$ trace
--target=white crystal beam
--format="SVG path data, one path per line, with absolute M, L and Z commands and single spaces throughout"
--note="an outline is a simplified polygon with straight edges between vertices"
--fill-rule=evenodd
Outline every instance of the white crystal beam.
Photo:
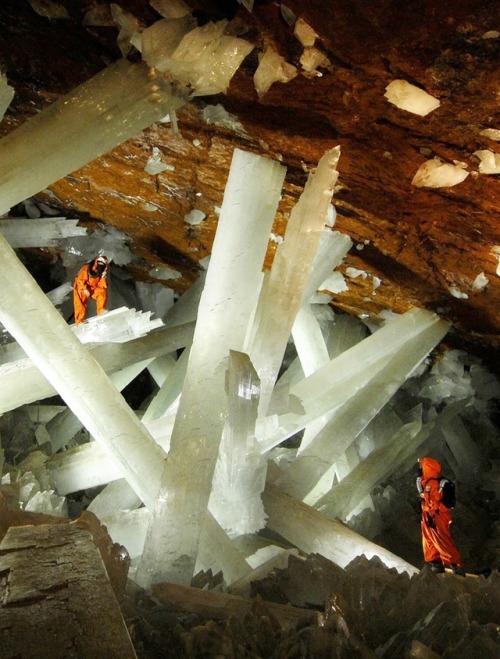
M 364 554 L 368 559 L 377 556 L 390 568 L 396 568 L 398 572 L 407 572 L 410 576 L 418 572 L 417 568 L 389 551 L 364 538 L 340 522 L 328 519 L 325 515 L 288 495 L 268 483 L 263 495 L 264 505 L 269 518 L 267 524 L 268 528 L 278 533 L 306 554 L 317 553 L 325 557 L 341 567 L 345 567 L 357 556 Z
M 164 453 L 139 421 L 101 367 L 82 345 L 21 263 L 4 238 L 0 235 L 0 320 L 92 435 L 113 457 L 125 477 L 147 506 L 153 506 L 160 482 L 164 458 Z
M 65 410 L 55 416 L 47 423 L 46 428 L 49 434 L 52 447 L 52 452 L 55 453 L 65 446 L 75 434 L 81 430 L 82 426 L 80 421 L 68 407 Z M 149 359 L 121 370 L 111 375 L 110 379 L 120 392 L 148 366 Z
M 194 570 L 202 525 L 207 509 L 227 404 L 224 388 L 224 381 L 230 349 L 241 351 L 255 306 L 262 279 L 262 266 L 286 171 L 279 163 L 235 149 L 226 187 L 205 285 L 199 306 L 198 317 L 185 380 L 174 428 L 160 496 L 148 534 L 144 553 L 138 568 L 138 577 L 142 585 L 161 580 L 189 584 Z
M 176 356 L 172 353 L 154 359 L 148 366 L 148 370 L 151 376 L 159 387 L 160 387 L 171 374 L 177 362 Z
M 322 493 L 316 491 L 315 486 L 319 480 L 389 400 L 412 372 L 443 337 L 449 326 L 445 321 L 441 321 L 419 333 L 410 341 L 401 345 L 390 357 L 389 361 L 381 368 L 367 369 L 365 380 L 347 400 L 334 411 L 331 418 L 321 431 L 300 454 L 287 471 L 282 486 L 288 492 L 312 505 Z
M 106 450 L 96 442 L 91 442 L 56 455 L 47 462 L 47 467 L 50 471 L 52 483 L 59 495 L 63 495 L 106 484 L 122 478 L 122 472 L 116 462 L 110 459 Z
M 108 452 L 96 441 L 91 440 L 81 446 L 58 453 L 49 460 L 48 464 L 54 480 L 54 485 L 60 492 L 65 494 L 101 485 L 111 484 L 118 479 L 122 479 L 122 473 L 112 455 Z M 152 423 L 144 425 L 155 441 L 167 455 L 169 447 L 171 429 L 166 428 L 167 424 L 161 419 L 162 423 Z M 78 431 L 82 425 L 68 407 L 67 411 L 73 418 L 75 424 L 79 423 Z M 124 499 L 131 499 L 132 495 L 128 493 Z
M 44 189 L 61 178 L 85 165 L 138 133 L 160 119 L 172 109 L 180 107 L 184 102 L 173 95 L 169 84 L 160 76 L 153 80 L 148 77 L 148 67 L 144 62 L 134 63 L 122 59 L 110 65 L 98 74 L 27 121 L 0 141 L 0 215 L 5 214 L 10 208 Z
M 305 291 L 310 278 L 315 257 L 324 229 L 335 183 L 338 177 L 336 169 L 341 149 L 337 147 L 324 154 L 318 164 L 316 173 L 309 177 L 301 197 L 291 212 L 283 242 L 277 248 L 271 271 L 265 279 L 255 318 L 255 324 L 246 349 L 261 379 L 262 389 L 259 411 L 261 415 L 266 413 L 273 386 L 274 386 L 296 315 L 302 304 Z
M 429 435 L 434 424 L 427 424 L 423 429 L 420 422 L 414 421 L 405 425 L 382 447 L 372 452 L 363 460 L 344 478 L 313 505 L 328 517 L 345 520 L 356 507 L 373 489 L 376 485 L 396 471 L 403 461 L 417 449 Z
M 341 263 L 343 259 L 353 244 L 350 237 L 337 231 L 333 231 L 328 228 L 324 228 L 322 232 L 319 244 L 317 249 L 312 267 L 312 271 L 304 290 L 303 299 L 303 304 L 308 303 L 311 297 L 320 289 L 321 285 Z
M 85 236 L 88 230 L 83 227 L 77 227 L 78 220 L 70 220 L 63 217 L 50 217 L 52 218 L 28 219 L 21 218 L 11 219 L 0 219 L 0 233 L 3 234 L 11 246 L 16 249 L 21 248 L 51 246 L 55 246 L 64 238 L 75 236 Z
M 186 374 L 190 350 L 187 347 L 176 362 L 171 372 L 151 401 L 142 417 L 143 422 L 151 421 L 162 417 L 167 411 L 170 406 L 181 393 Z
M 343 520 L 351 513 L 367 494 L 371 492 L 375 486 L 397 471 L 404 473 L 402 467 L 411 456 L 416 456 L 423 448 L 429 438 L 438 430 L 442 431 L 456 420 L 459 412 L 459 407 L 449 405 L 432 420 L 423 425 L 420 421 L 412 421 L 403 426 L 381 447 L 373 451 L 363 460 L 357 464 L 351 472 L 313 505 L 330 518 L 338 517 Z
M 229 585 L 249 577 L 253 570 L 231 541 L 209 513 L 205 518 L 201 535 L 201 544 L 204 548 L 200 550 L 196 567 L 196 572 L 210 569 L 214 573 L 222 572 L 225 585 Z M 133 560 L 139 558 L 142 553 L 151 515 L 150 511 L 145 508 L 131 510 L 117 509 L 104 514 L 100 518 L 107 528 L 113 541 L 125 546 Z M 107 489 L 118 485 L 119 481 L 110 484 Z
M 105 488 L 94 498 L 87 508 L 91 512 L 101 519 L 106 515 L 109 515 L 118 511 L 128 511 L 136 509 L 140 507 L 142 502 L 132 489 L 125 479 L 121 478 L 107 484 Z
M 319 324 L 314 315 L 310 303 L 302 306 L 297 315 L 292 330 L 292 334 L 294 342 L 302 367 L 305 377 L 309 376 L 319 368 L 329 361 L 329 357 L 326 343 Z
M 121 344 L 117 343 L 93 346 L 85 348 L 107 373 L 112 374 L 147 358 L 154 358 L 189 345 L 192 339 L 194 328 L 194 322 L 176 327 L 159 329 L 153 333 Z M 11 344 L 16 348 L 15 361 L 7 361 L 0 365 L 0 377 L 3 386 L 0 391 L 0 414 L 26 404 L 55 395 L 56 390 L 26 354 L 21 358 L 16 344 Z M 5 357 L 9 356 L 13 350 L 6 350 Z
M 113 542 L 124 546 L 133 562 L 142 554 L 145 537 L 149 523 L 150 513 L 148 509 L 143 507 L 130 510 L 118 509 L 99 515 L 94 511 L 106 528 Z M 114 485 L 120 481 L 118 481 L 109 485 Z M 86 510 L 91 510 L 90 505 Z
M 290 394 L 298 398 L 305 409 L 305 414 L 288 413 L 279 416 L 279 429 L 270 437 L 260 433 L 257 426 L 257 436 L 261 444 L 261 451 L 266 452 L 300 430 L 304 429 L 308 423 L 342 405 L 361 387 L 365 384 L 368 369 L 380 369 L 387 365 L 391 358 L 403 344 L 411 345 L 411 340 L 429 328 L 437 326 L 436 333 L 441 332 L 441 338 L 448 331 L 450 324 L 440 319 L 436 314 L 420 309 L 414 309 L 396 318 L 364 340 L 342 353 L 308 377 L 291 387 Z
M 458 475 L 461 481 L 465 483 L 472 481 L 487 470 L 487 464 L 479 446 L 470 435 L 463 422 L 457 415 L 442 427 L 442 432 L 449 448 L 457 462 L 458 468 Z
M 249 575 L 251 568 L 243 556 L 234 545 L 231 540 L 213 517 L 207 510 L 204 520 L 201 532 L 200 541 L 200 545 L 195 569 L 195 573 L 201 570 L 206 570 L 210 569 L 214 572 L 223 571 L 224 582 L 228 585 Z
M 265 517 L 261 496 L 265 484 L 267 465 L 255 440 L 255 429 L 260 389 L 260 382 L 247 354 L 231 350 L 227 378 L 228 412 L 214 474 L 212 492 L 209 505 L 210 512 L 230 537 L 258 531 L 265 526 Z

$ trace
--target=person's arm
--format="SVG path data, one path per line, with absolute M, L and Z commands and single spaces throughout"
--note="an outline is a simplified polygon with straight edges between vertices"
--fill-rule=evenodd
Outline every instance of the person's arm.
M 108 296 L 107 283 L 107 279 L 105 273 L 99 280 L 96 285 L 93 292 L 93 296 L 96 301 L 97 309 L 97 313 L 100 314 L 106 311 L 107 301 Z
M 90 292 L 87 287 L 88 275 L 88 267 L 86 264 L 79 272 L 75 278 L 74 283 L 74 287 L 80 297 L 90 297 Z

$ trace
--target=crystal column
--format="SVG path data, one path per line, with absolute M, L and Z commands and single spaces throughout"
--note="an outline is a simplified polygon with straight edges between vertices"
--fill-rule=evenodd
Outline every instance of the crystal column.
M 160 580 L 189 584 L 194 571 L 202 523 L 207 509 L 227 405 L 224 384 L 230 350 L 241 350 L 255 307 L 262 280 L 262 267 L 286 170 L 278 163 L 235 149 L 228 178 L 205 285 L 199 306 L 198 317 L 185 380 L 174 428 L 161 491 L 149 530 L 142 559 L 138 569 L 138 579 L 142 586 Z
M 325 153 L 319 162 L 315 174 L 310 176 L 299 200 L 291 212 L 283 242 L 279 245 L 275 255 L 271 271 L 265 280 L 256 313 L 254 327 L 248 343 L 247 350 L 261 380 L 262 390 L 258 414 L 265 415 L 295 318 L 302 304 L 326 221 L 335 183 L 338 177 L 336 169 L 341 149 L 337 147 Z
M 260 382 L 248 356 L 243 353 L 231 351 L 227 376 L 228 414 L 220 446 L 219 456 L 215 470 L 209 508 L 214 517 L 230 537 L 258 531 L 265 526 L 265 515 L 261 499 L 266 477 L 266 461 L 261 454 L 255 438 L 255 427 L 260 389 Z
M 341 567 L 345 567 L 357 556 L 363 554 L 369 559 L 376 555 L 390 568 L 394 567 L 400 572 L 407 572 L 412 575 L 418 572 L 416 568 L 396 555 L 380 546 L 366 539 L 342 523 L 328 518 L 318 511 L 281 492 L 275 486 L 268 484 L 263 494 L 264 506 L 269 517 L 267 527 L 276 532 L 307 554 L 316 553 L 320 554 Z
M 367 367 L 364 382 L 359 383 L 348 399 L 339 406 L 323 429 L 300 454 L 287 471 L 282 485 L 286 491 L 312 505 L 324 492 L 315 487 L 320 479 L 382 408 L 414 370 L 443 337 L 449 324 L 436 318 L 436 322 L 429 327 L 425 327 L 408 341 L 389 352 L 389 360 L 378 364 L 371 368 Z M 368 350 L 365 355 L 368 362 Z M 344 386 L 348 387 L 347 380 Z
M 173 95 L 169 84 L 159 76 L 154 80 L 148 77 L 148 67 L 144 62 L 134 63 L 122 59 L 112 64 L 95 76 L 30 119 L 0 141 L 0 217 L 18 203 L 32 196 L 66 175 L 78 169 L 132 137 L 185 102 Z
M 102 368 L 80 342 L 22 264 L 4 238 L 0 235 L 0 320 L 90 433 L 115 460 L 123 475 L 148 507 L 152 507 L 159 487 L 165 454 L 142 425 Z

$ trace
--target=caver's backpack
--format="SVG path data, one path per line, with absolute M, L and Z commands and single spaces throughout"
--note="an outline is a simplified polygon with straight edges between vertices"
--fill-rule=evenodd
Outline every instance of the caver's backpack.
M 439 489 L 442 493 L 442 497 L 441 501 L 445 507 L 450 508 L 454 508 L 456 504 L 456 499 L 455 484 L 447 478 L 440 478 L 439 481 Z
M 456 497 L 455 486 L 454 482 L 444 477 L 439 478 L 430 478 L 426 480 L 435 480 L 439 482 L 439 490 L 442 494 L 441 502 L 442 502 L 444 506 L 450 509 L 454 508 L 456 504 Z M 420 492 L 422 492 L 420 478 L 417 482 L 417 486 Z

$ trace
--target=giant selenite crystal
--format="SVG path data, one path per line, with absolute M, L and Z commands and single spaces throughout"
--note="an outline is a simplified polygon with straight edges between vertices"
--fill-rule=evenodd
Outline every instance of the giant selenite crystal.
M 194 329 L 193 322 L 174 327 L 162 328 L 151 334 L 123 343 L 113 343 L 92 346 L 87 350 L 107 373 L 111 374 L 149 358 L 153 358 L 183 348 L 191 342 Z M 14 409 L 24 404 L 55 395 L 56 389 L 44 376 L 29 357 L 26 357 L 17 344 L 12 343 L 0 348 L 0 376 L 3 385 L 0 400 L 0 413 Z
M 411 421 L 403 426 L 383 444 L 371 452 L 365 459 L 360 462 L 337 484 L 326 494 L 314 504 L 316 508 L 331 518 L 346 519 L 363 499 L 367 495 L 372 491 L 375 486 L 400 468 L 403 463 L 411 457 L 415 458 L 419 451 L 421 455 L 426 451 L 425 445 L 429 437 L 438 429 L 446 428 L 448 424 L 454 420 L 458 411 L 455 406 L 449 406 L 434 419 L 424 424 L 419 420 Z
M 2 233 L 13 248 L 39 247 L 46 246 L 56 246 L 64 238 L 75 236 L 86 236 L 87 230 L 83 227 L 77 227 L 78 220 L 70 220 L 63 217 L 53 217 L 40 219 L 10 218 L 0 219 L 0 233 Z
M 286 170 L 278 163 L 235 149 L 226 187 L 211 258 L 199 307 L 196 328 L 162 484 L 138 572 L 138 580 L 143 584 L 161 580 L 189 583 L 193 574 L 201 530 L 207 509 L 227 404 L 224 388 L 224 381 L 230 349 L 241 351 L 254 310 L 262 279 L 262 266 Z
M 449 329 L 449 323 L 441 320 L 433 313 L 422 310 L 414 310 L 396 319 L 367 339 L 325 366 L 320 371 L 330 372 L 337 384 L 330 391 L 330 409 L 332 413 L 328 422 L 325 426 L 298 456 L 285 474 L 283 484 L 285 490 L 312 505 L 324 492 L 318 483 L 328 470 L 421 362 L 443 337 Z M 309 397 L 313 392 L 312 386 L 302 390 Z M 304 406 L 309 411 L 313 407 L 302 399 Z M 342 367 L 342 363 L 350 365 L 345 371 Z M 300 389 L 298 385 L 293 389 L 295 394 Z M 342 381 L 342 392 L 337 388 Z
M 265 484 L 266 466 L 255 437 L 255 427 L 260 389 L 260 383 L 256 373 L 247 355 L 231 350 L 227 375 L 228 415 L 222 438 L 219 457 L 214 474 L 212 493 L 209 506 L 211 512 L 230 537 L 258 531 L 265 526 L 265 514 L 260 496 Z
M 342 405 L 348 404 L 350 397 L 358 391 L 364 392 L 363 387 L 369 380 L 390 366 L 390 362 L 406 343 L 409 347 L 414 339 L 416 344 L 412 348 L 415 352 L 416 361 L 413 366 L 407 364 L 406 377 L 447 332 L 450 325 L 431 312 L 420 309 L 414 309 L 393 320 L 374 334 L 335 358 L 308 377 L 301 380 L 290 388 L 290 394 L 296 397 L 305 409 L 300 413 L 290 411 L 279 416 L 273 433 L 269 433 L 266 418 L 257 428 L 257 434 L 263 453 L 268 451 L 304 428 L 311 422 L 323 415 L 340 410 Z M 385 374 L 387 390 L 383 387 L 383 395 L 391 391 L 391 372 Z M 424 336 L 425 344 L 418 345 Z M 370 402 L 369 395 L 366 402 Z
M 39 192 L 57 180 L 85 165 L 146 128 L 172 110 L 181 106 L 184 101 L 173 94 L 169 84 L 159 76 L 154 81 L 148 77 L 148 68 L 144 62 L 132 63 L 126 60 L 119 60 L 42 111 L 0 141 L 0 215 L 5 214 L 11 207 Z
M 67 408 L 53 417 L 46 425 L 46 430 L 49 435 L 53 453 L 66 446 L 71 439 L 81 430 L 82 424 L 69 408 Z M 129 384 L 147 367 L 151 360 L 145 360 L 121 370 L 111 375 L 110 379 L 120 392 Z
M 248 345 L 247 351 L 261 380 L 262 391 L 258 414 L 265 414 L 296 316 L 303 302 L 307 284 L 311 274 L 315 257 L 322 235 L 338 174 L 336 170 L 341 148 L 337 147 L 323 154 L 314 175 L 310 175 L 300 199 L 291 212 L 283 242 L 278 246 L 270 273 L 266 276 L 256 312 L 253 330 Z
M 0 320 L 88 430 L 115 460 L 122 474 L 148 507 L 152 507 L 160 482 L 164 452 L 140 423 L 121 395 L 112 384 L 104 371 L 82 345 L 21 263 L 4 238 L 0 235 Z
M 379 556 L 388 567 L 394 567 L 401 572 L 407 572 L 411 575 L 417 572 L 416 568 L 391 552 L 367 540 L 340 522 L 329 519 L 321 513 L 285 494 L 273 485 L 268 484 L 264 492 L 263 497 L 266 512 L 269 516 L 268 527 L 281 535 L 307 554 L 318 553 L 342 567 L 347 566 L 355 556 L 363 554 L 368 558 Z

